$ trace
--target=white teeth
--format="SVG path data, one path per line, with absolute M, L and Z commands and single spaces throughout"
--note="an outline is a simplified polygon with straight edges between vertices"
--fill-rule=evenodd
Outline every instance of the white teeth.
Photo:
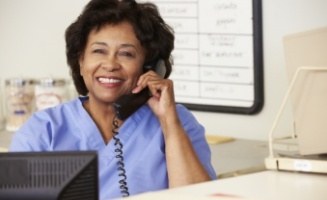
M 117 79 L 108 78 L 104 78 L 102 77 L 97 79 L 102 83 L 117 83 L 121 81 Z

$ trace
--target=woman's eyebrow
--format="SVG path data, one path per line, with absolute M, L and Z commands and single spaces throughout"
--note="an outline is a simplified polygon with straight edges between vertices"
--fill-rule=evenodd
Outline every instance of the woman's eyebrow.
M 98 41 L 94 42 L 90 45 L 97 45 L 108 46 L 108 44 L 104 42 L 96 42 Z
M 100 42 L 96 41 L 96 42 L 91 43 L 91 45 L 99 45 L 108 47 L 109 45 L 105 42 Z M 136 49 L 138 48 L 134 45 L 129 43 L 124 43 L 119 46 L 124 47 L 130 47 Z
M 132 44 L 127 43 L 125 44 L 121 44 L 121 47 L 131 47 L 135 49 L 137 49 L 137 47 L 136 46 Z

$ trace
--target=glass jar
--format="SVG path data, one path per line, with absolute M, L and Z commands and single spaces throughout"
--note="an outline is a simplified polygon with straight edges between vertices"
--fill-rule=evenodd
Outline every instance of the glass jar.
M 3 110 L 4 103 L 3 87 L 3 86 L 2 82 L 0 80 L 0 131 L 5 129 L 5 124 L 4 109 Z
M 6 98 L 5 102 L 6 106 L 6 131 L 17 131 L 20 127 L 27 119 L 31 114 L 33 110 L 34 86 L 34 81 L 31 79 L 16 78 L 12 78 L 5 81 L 5 94 Z
M 68 90 L 66 86 L 66 81 L 67 80 L 63 79 L 44 78 L 36 81 L 35 90 L 35 100 L 36 110 L 40 110 L 51 107 L 55 106 L 67 100 L 68 98 Z

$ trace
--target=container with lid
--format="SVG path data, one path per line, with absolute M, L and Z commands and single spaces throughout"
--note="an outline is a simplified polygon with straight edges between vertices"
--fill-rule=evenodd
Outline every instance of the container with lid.
M 10 79 L 6 79 L 5 84 L 5 94 L 6 116 L 6 129 L 9 131 L 15 131 L 19 129 L 22 124 L 26 121 L 33 111 L 34 85 L 34 80 L 30 79 L 18 78 L 12 78 Z
M 55 106 L 67 100 L 68 98 L 68 90 L 66 86 L 67 81 L 64 79 L 44 78 L 43 78 L 36 81 L 35 90 L 35 100 L 36 110 L 40 110 L 51 107 Z

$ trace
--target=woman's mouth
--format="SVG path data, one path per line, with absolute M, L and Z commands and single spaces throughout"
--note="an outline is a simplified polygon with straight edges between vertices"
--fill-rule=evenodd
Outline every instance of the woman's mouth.
M 107 84 L 116 84 L 122 82 L 122 80 L 120 79 L 114 78 L 100 77 L 99 76 L 98 80 L 100 83 Z

